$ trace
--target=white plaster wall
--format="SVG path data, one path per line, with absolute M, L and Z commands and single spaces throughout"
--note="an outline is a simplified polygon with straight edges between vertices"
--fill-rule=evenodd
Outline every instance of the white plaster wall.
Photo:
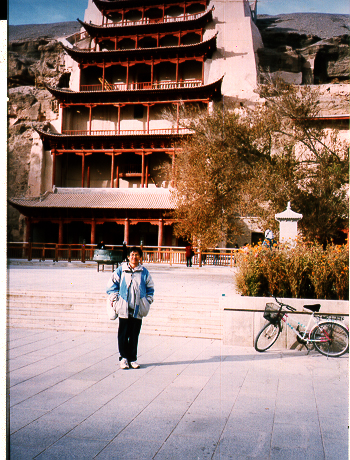
M 89 23 L 90 21 L 94 24 L 101 25 L 102 23 L 102 15 L 92 0 L 88 0 L 88 6 L 85 12 L 84 18 L 84 22 Z
M 229 0 L 215 0 L 210 4 L 215 6 L 213 17 L 215 29 L 209 24 L 204 36 L 204 39 L 211 37 L 213 33 L 218 32 L 217 43 L 217 50 L 214 54 L 212 59 L 205 62 L 205 83 L 211 82 L 216 80 L 225 74 L 222 86 L 222 93 L 226 96 L 242 99 L 259 100 L 258 96 L 253 92 L 257 85 L 257 61 L 255 52 L 262 44 L 260 35 L 256 27 L 253 23 L 245 1 Z
M 282 221 L 279 223 L 280 229 L 280 242 L 284 242 L 284 243 L 288 242 L 295 243 L 298 235 L 298 222 L 296 221 Z

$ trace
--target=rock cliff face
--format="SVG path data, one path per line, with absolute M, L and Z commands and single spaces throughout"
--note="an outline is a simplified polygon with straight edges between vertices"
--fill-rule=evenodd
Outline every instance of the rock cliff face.
M 349 18 L 345 15 L 320 14 L 316 13 L 300 13 L 276 16 L 262 16 L 258 18 L 257 25 L 261 33 L 264 47 L 258 50 L 260 77 L 262 82 L 274 75 L 279 75 L 291 83 L 302 84 L 315 84 L 349 82 Z
M 8 66 L 9 101 L 8 156 L 8 197 L 38 194 L 30 182 L 31 169 L 40 167 L 41 157 L 33 141 L 37 136 L 33 128 L 55 122 L 58 118 L 58 106 L 44 86 L 46 84 L 63 87 L 68 86 L 69 74 L 64 74 L 64 58 L 63 51 L 57 39 L 78 32 L 80 24 L 73 22 L 52 24 L 9 27 Z M 261 80 L 279 74 L 287 80 L 296 83 L 309 83 L 348 82 L 349 70 L 348 20 L 346 16 L 338 15 L 317 15 L 300 14 L 269 17 L 259 17 L 257 22 L 265 46 L 258 51 Z M 9 205 L 8 212 L 8 241 L 23 241 L 24 223 L 18 212 Z M 347 101 L 347 95 L 343 91 L 342 99 Z M 335 91 L 327 92 L 334 98 Z
M 35 135 L 34 126 L 42 127 L 46 124 L 52 122 L 58 118 L 58 107 L 51 95 L 44 87 L 44 83 L 52 85 L 62 85 L 66 76 L 64 72 L 64 59 L 62 48 L 57 40 L 49 38 L 21 39 L 10 42 L 8 48 L 8 79 L 9 91 L 8 118 L 9 122 L 8 131 L 8 196 L 23 196 L 29 194 L 29 172 L 34 160 L 32 156 L 33 139 Z M 19 241 L 23 239 L 23 219 L 18 212 L 9 205 L 7 218 L 8 226 L 8 236 L 10 241 Z

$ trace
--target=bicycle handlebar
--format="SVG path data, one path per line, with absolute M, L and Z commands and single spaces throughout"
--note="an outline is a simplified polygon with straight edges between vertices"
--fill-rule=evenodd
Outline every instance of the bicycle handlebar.
M 293 307 L 289 305 L 283 303 L 279 301 L 275 295 L 274 296 L 274 297 L 276 301 L 281 307 L 285 307 L 289 310 L 292 311 L 296 311 L 296 308 Z

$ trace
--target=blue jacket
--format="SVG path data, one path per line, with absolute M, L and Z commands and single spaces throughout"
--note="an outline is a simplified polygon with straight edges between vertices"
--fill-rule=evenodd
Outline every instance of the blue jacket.
M 128 318 L 129 311 L 128 298 L 128 291 L 132 281 L 136 287 L 136 296 L 133 316 L 140 319 L 148 314 L 150 308 L 150 304 L 153 302 L 154 288 L 154 284 L 151 276 L 148 270 L 140 264 L 133 270 L 129 267 L 128 263 L 123 263 L 114 271 L 107 285 L 106 291 L 109 296 L 108 301 L 115 311 L 118 316 L 122 318 Z

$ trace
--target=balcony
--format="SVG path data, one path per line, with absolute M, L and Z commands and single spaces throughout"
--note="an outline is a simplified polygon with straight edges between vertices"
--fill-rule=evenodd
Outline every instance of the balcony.
M 199 87 L 203 85 L 202 80 L 196 79 L 173 81 L 142 82 L 120 83 L 110 83 L 105 80 L 99 79 L 101 84 L 87 85 L 81 85 L 80 90 L 82 92 L 114 91 L 122 91 L 145 90 L 174 89 L 188 88 Z
M 114 130 L 62 130 L 62 134 L 72 136 L 104 136 L 119 135 L 123 136 L 144 135 L 166 135 L 181 134 L 181 135 L 194 133 L 192 131 L 186 128 L 172 127 L 174 128 L 160 129 L 146 129 Z
M 194 20 L 204 15 L 205 11 L 193 14 L 186 14 L 175 17 L 165 16 L 162 18 L 150 18 L 146 17 L 140 20 L 136 21 L 129 20 L 125 18 L 119 22 L 112 22 L 108 23 L 108 22 L 103 25 L 106 27 L 120 27 L 140 25 L 154 24 L 163 23 L 170 23 L 188 21 Z

